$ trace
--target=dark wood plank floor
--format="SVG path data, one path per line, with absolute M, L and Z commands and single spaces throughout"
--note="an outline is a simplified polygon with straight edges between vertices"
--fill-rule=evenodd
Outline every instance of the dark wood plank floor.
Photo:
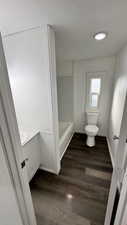
M 38 171 L 30 184 L 35 211 L 38 225 L 104 225 L 104 220 L 108 196 L 112 172 L 112 168 L 106 140 L 104 137 L 96 137 L 96 147 L 89 148 L 85 144 L 85 140 L 86 138 L 84 134 L 75 133 L 67 150 L 63 158 L 61 172 L 58 176 L 40 170 Z

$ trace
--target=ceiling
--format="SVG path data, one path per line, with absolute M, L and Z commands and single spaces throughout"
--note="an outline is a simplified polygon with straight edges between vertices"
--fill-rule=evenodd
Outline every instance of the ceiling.
M 45 24 L 49 24 L 53 25 L 56 32 L 56 36 L 57 56 L 59 59 L 72 60 L 70 59 L 76 60 L 96 57 L 103 56 L 107 56 L 116 54 L 119 50 L 127 41 L 127 30 L 126 26 L 127 20 L 127 0 L 0 0 L 0 29 L 2 32 L 2 34 L 7 34 L 11 33 L 28 28 L 36 26 Z M 99 31 L 108 31 L 108 38 L 100 42 L 93 40 L 93 34 Z

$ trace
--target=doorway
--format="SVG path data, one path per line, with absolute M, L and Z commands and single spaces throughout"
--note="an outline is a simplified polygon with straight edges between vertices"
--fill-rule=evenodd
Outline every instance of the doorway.
M 95 155 L 95 152 L 90 150 L 86 148 L 85 156 L 89 157 L 85 160 L 83 149 L 84 151 L 84 136 L 78 136 L 78 134 L 74 134 L 76 135 L 72 141 L 69 147 L 67 154 L 63 160 L 62 164 L 64 169 L 61 173 L 59 178 L 57 182 L 62 184 L 59 189 L 56 185 L 53 188 L 53 183 L 57 177 L 54 175 L 50 176 L 47 172 L 46 178 L 48 179 L 49 188 L 52 187 L 54 191 L 48 191 L 46 186 L 43 187 L 50 197 L 51 192 L 58 199 L 56 190 L 58 190 L 62 204 L 58 201 L 55 207 L 55 204 L 49 205 L 45 208 L 46 212 L 54 207 L 56 214 L 52 215 L 52 211 L 49 211 L 50 215 L 55 216 L 54 223 L 58 222 L 56 218 L 62 219 L 62 225 L 66 223 L 65 222 L 74 224 L 75 221 L 80 221 L 80 224 L 90 224 L 90 215 L 93 216 L 92 220 L 95 221 L 95 216 L 92 210 L 93 208 L 91 204 L 98 199 L 100 200 L 97 205 L 94 205 L 95 209 L 98 209 L 97 212 L 100 212 L 102 202 L 107 200 L 107 189 L 105 192 L 105 186 L 109 185 L 111 176 L 112 169 L 110 164 L 109 159 L 107 159 L 108 165 L 106 163 L 106 168 L 108 167 L 109 173 L 105 172 L 102 161 L 103 161 L 99 155 Z M 2 75 L 0 79 L 2 79 L 0 90 L 3 97 L 4 108 L 7 119 L 7 123 L 13 145 L 15 147 L 14 151 L 15 159 L 15 164 L 19 166 L 17 168 L 20 184 L 19 189 L 23 188 L 22 191 L 22 195 L 24 199 L 24 203 L 27 210 L 26 212 L 29 219 L 29 225 L 36 225 L 29 187 L 26 179 L 26 175 L 25 166 L 23 171 L 21 167 L 22 159 L 22 154 L 19 135 L 14 108 L 13 102 L 11 94 L 5 60 L 2 47 L 2 40 L 1 42 L 1 52 L 3 63 L 2 71 Z M 102 138 L 97 142 L 100 143 L 97 148 L 101 150 L 102 144 L 107 148 L 105 140 Z M 44 185 L 44 182 L 39 184 L 33 181 L 32 188 L 35 184 L 40 191 L 40 184 Z M 96 191 L 93 186 L 98 186 L 99 189 L 99 198 Z M 104 218 L 100 221 L 100 216 L 98 214 L 97 223 L 103 222 Z M 65 203 L 66 202 L 68 203 L 61 207 L 64 211 L 59 210 L 61 205 Z M 87 200 L 85 204 L 83 200 L 82 202 L 83 195 Z M 91 164 L 91 157 L 88 156 L 93 154 L 93 160 Z M 102 171 L 98 171 L 97 167 L 101 167 L 102 167 Z M 72 219 L 70 222 L 70 214 L 68 214 L 70 209 Z M 80 198 L 82 206 L 81 208 L 78 200 Z M 78 162 L 82 161 L 81 166 L 76 160 L 80 159 Z M 97 164 L 97 158 L 101 159 L 99 160 L 99 166 Z M 103 216 L 105 212 L 105 205 L 103 208 Z M 85 169 L 83 166 L 84 160 L 86 165 Z M 47 221 L 48 224 L 52 224 L 52 221 Z M 89 209 L 84 207 L 89 204 Z M 75 149 L 75 145 L 78 151 L 78 155 Z M 77 165 L 77 170 L 75 170 L 75 166 L 72 165 Z M 67 185 L 64 184 L 68 182 L 68 188 L 66 188 Z M 106 176 L 107 178 L 106 183 L 104 177 Z M 102 194 L 102 190 L 104 190 L 104 195 Z M 85 211 L 86 213 L 85 217 L 83 217 Z M 67 172 L 71 171 L 72 175 Z M 78 178 L 78 182 L 74 181 Z M 85 182 L 84 179 L 84 173 L 85 175 Z M 87 199 L 92 198 L 90 201 Z M 113 199 L 110 200 L 114 203 Z M 73 154 L 76 156 L 73 158 Z M 45 178 L 45 172 L 43 176 Z M 95 181 L 95 184 L 91 183 Z M 85 193 L 83 192 L 85 187 Z M 80 191 L 79 188 L 79 183 L 80 185 Z M 101 189 L 99 186 L 102 186 Z M 104 153 L 105 156 L 105 150 Z M 113 186 L 114 189 L 114 183 Z

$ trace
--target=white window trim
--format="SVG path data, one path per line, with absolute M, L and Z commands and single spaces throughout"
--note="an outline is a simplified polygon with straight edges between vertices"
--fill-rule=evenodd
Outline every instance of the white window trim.
M 86 75 L 86 111 L 93 112 L 99 112 L 100 108 L 101 97 L 102 95 L 102 91 L 104 83 L 104 77 L 106 74 L 106 72 L 104 71 L 98 71 L 96 72 L 87 72 Z M 90 81 L 93 77 L 93 79 L 96 78 L 100 78 L 101 80 L 101 85 L 99 97 L 98 102 L 98 106 L 96 107 L 91 107 L 90 104 L 90 96 L 91 98 L 90 91 Z

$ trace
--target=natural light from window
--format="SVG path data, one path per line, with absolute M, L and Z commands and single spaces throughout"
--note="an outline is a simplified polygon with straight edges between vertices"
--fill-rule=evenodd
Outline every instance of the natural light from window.
M 99 78 L 92 78 L 91 81 L 91 92 L 100 94 L 100 93 L 101 79 Z
M 94 108 L 97 108 L 99 103 L 100 92 L 101 86 L 101 79 L 99 78 L 92 78 L 90 82 L 90 106 Z

